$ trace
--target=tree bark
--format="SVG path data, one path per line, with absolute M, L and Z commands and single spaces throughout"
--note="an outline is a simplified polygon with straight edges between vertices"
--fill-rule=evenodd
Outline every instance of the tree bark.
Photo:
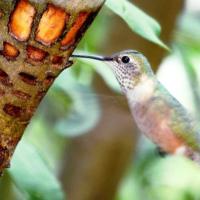
M 52 0 L 29 0 L 0 0 L 0 38 L 2 42 L 0 44 L 0 122 L 0 172 L 9 165 L 11 157 L 24 131 L 40 102 L 57 76 L 65 69 L 72 64 L 67 60 L 89 25 L 93 20 L 105 0 L 76 0 L 70 1 L 64 0 L 60 1 Z

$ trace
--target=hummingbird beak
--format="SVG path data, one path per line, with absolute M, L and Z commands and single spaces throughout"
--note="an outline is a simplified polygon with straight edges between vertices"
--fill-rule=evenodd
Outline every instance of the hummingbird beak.
M 95 56 L 83 55 L 78 55 L 74 54 L 70 56 L 73 58 L 81 58 L 90 59 L 102 61 L 113 61 L 113 58 L 111 57 Z

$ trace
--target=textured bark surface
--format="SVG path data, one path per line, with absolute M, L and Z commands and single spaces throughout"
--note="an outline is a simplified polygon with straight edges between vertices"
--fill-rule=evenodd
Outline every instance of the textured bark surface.
M 110 200 L 114 199 L 115 193 L 124 172 L 134 153 L 135 144 L 137 141 L 137 131 L 132 120 L 125 97 L 120 100 L 121 103 L 115 103 L 117 96 L 107 88 L 103 80 L 96 78 L 95 84 L 97 93 L 103 95 L 113 96 L 114 101 L 102 101 L 102 118 L 97 127 L 86 135 L 73 140 L 67 160 L 63 168 L 62 179 L 65 185 L 66 190 L 70 198 L 68 199 L 79 200 Z M 109 18 L 112 22 L 110 26 L 111 31 L 106 38 L 107 40 L 102 43 L 107 45 L 102 47 L 102 52 L 109 55 L 115 52 L 125 49 L 135 49 L 142 52 L 147 56 L 156 71 L 166 51 L 137 35 L 132 32 L 122 20 L 113 15 L 113 19 Z M 166 43 L 170 43 L 176 20 L 183 7 L 184 1 L 180 0 L 156 0 L 152 1 L 146 0 L 134 0 L 133 2 L 152 16 L 153 16 L 160 22 L 162 29 L 162 37 Z
M 82 35 L 97 13 L 104 1 L 102 0 L 74 0 L 70 1 L 64 0 L 59 1 L 53 0 L 29 0 L 20 0 L 16 1 L 10 0 L 1 0 L 0 3 L 0 55 L 0 141 L 0 173 L 5 168 L 9 166 L 10 159 L 13 153 L 15 148 L 38 105 L 55 79 L 60 73 L 63 70 L 71 65 L 68 58 L 81 38 Z

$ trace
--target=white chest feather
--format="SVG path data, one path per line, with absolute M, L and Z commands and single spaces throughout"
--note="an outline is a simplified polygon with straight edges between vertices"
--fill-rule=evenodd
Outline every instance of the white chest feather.
M 141 82 L 137 84 L 134 89 L 127 92 L 127 94 L 126 94 L 131 108 L 133 106 L 137 103 L 142 103 L 147 101 L 151 98 L 154 93 L 155 87 L 155 81 L 154 81 L 150 78 L 146 76 L 143 76 L 140 81 Z

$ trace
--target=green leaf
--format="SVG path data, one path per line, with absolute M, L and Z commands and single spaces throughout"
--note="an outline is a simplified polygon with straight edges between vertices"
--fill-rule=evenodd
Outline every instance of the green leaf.
M 100 110 L 98 102 L 98 100 L 95 93 L 89 87 L 85 86 L 78 87 L 78 85 L 72 95 L 72 93 L 71 93 L 73 100 L 73 106 L 70 112 L 66 117 L 59 121 L 55 124 L 55 127 L 59 133 L 65 136 L 77 136 L 83 134 L 87 132 L 91 129 L 98 123 L 100 115 Z
M 32 145 L 27 142 L 23 140 L 22 140 L 18 146 L 14 155 L 12 162 L 12 167 L 8 170 L 11 176 L 19 189 L 25 194 L 27 200 L 62 200 L 64 199 L 64 195 L 61 189 L 61 187 L 58 181 L 42 159 L 36 149 Z
M 49 111 L 53 109 L 54 108 L 49 109 L 50 107 L 46 100 L 50 99 L 49 94 L 48 94 L 44 101 L 43 101 L 31 122 L 25 132 L 25 133 L 24 137 L 37 149 L 42 157 L 43 158 L 45 158 L 45 162 L 52 171 L 56 171 L 58 168 L 60 164 L 60 162 L 63 157 L 63 152 L 67 146 L 68 140 L 61 137 L 57 134 L 55 132 L 53 128 L 55 123 L 51 117 L 53 117 Z M 44 106 L 48 108 L 48 110 L 43 110 Z M 55 100 L 53 97 L 52 101 Z M 57 104 L 61 104 L 60 102 Z M 48 124 L 47 122 L 48 119 Z
M 61 74 L 57 80 L 55 81 L 54 86 L 55 89 L 60 89 L 64 91 L 66 95 L 70 96 L 72 103 L 70 108 L 67 113 L 63 116 L 57 119 L 55 124 L 54 125 L 55 128 L 58 133 L 64 136 L 77 136 L 83 134 L 87 132 L 95 126 L 98 122 L 100 118 L 100 108 L 98 99 L 96 94 L 94 90 L 88 85 L 80 84 L 73 73 L 72 69 L 69 69 Z
M 169 48 L 162 42 L 158 36 L 160 35 L 161 29 L 161 28 L 157 21 L 155 20 L 151 17 L 144 13 L 144 12 L 134 5 L 127 0 L 107 0 L 106 2 L 106 6 L 110 9 L 116 14 L 120 16 L 128 25 L 133 31 L 141 36 L 154 43 L 159 45 L 167 50 L 169 50 Z

